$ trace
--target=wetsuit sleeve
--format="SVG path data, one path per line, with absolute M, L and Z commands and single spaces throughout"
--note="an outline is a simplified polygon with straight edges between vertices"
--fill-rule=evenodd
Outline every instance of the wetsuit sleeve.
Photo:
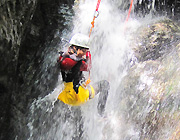
M 69 70 L 73 68 L 73 67 L 78 63 L 70 58 L 62 58 L 64 59 L 60 62 L 60 66 L 61 70 L 65 70 L 63 71 L 68 70 Z
M 91 55 L 90 51 L 87 51 L 86 54 L 86 60 L 84 60 L 83 59 L 82 64 L 80 68 L 80 71 L 90 71 L 91 67 L 92 67 L 91 62 Z

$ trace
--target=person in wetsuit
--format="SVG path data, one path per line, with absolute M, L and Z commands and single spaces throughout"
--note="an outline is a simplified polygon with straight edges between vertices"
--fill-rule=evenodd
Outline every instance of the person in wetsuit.
M 82 72 L 85 71 L 89 72 L 91 68 L 91 54 L 90 52 L 88 42 L 89 44 L 89 37 L 78 33 L 73 36 L 69 43 L 70 43 L 70 47 L 69 47 L 67 52 L 61 52 L 59 57 L 58 62 L 60 66 L 62 78 L 64 82 L 64 90 L 59 94 L 58 99 L 67 104 L 75 106 L 80 105 L 84 103 L 90 99 L 94 98 L 95 94 L 102 92 L 103 96 L 99 94 L 99 98 L 98 107 L 100 111 L 104 110 L 108 94 L 109 87 L 109 83 L 105 80 L 96 83 L 92 85 L 89 85 L 90 79 L 87 82 L 85 79 Z

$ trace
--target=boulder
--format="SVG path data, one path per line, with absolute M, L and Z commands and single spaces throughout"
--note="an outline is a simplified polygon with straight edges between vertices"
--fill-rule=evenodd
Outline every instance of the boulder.
M 180 118 L 179 108 L 180 104 L 180 81 L 179 83 L 180 75 L 180 55 L 179 42 L 177 39 L 179 31 L 179 26 L 173 22 L 169 20 L 157 22 L 155 24 L 149 25 L 149 27 L 142 28 L 140 32 L 136 41 L 138 45 L 133 48 L 135 52 L 134 53 L 138 61 L 131 67 L 129 69 L 127 75 L 123 79 L 117 91 L 119 96 L 120 103 L 119 105 L 123 113 L 121 112 L 124 116 L 128 116 L 127 123 L 133 123 L 138 131 L 141 139 L 145 139 L 149 140 L 154 139 L 165 139 L 168 137 L 178 137 L 180 135 L 174 136 L 174 132 L 178 134 L 179 127 L 178 123 Z
M 134 41 L 135 43 L 132 44 L 132 46 L 134 53 L 135 56 L 139 62 L 150 60 L 155 60 L 161 57 L 164 53 L 168 52 L 168 50 L 171 50 L 174 45 L 173 43 L 176 43 L 180 36 L 180 28 L 177 23 L 169 19 L 161 19 L 161 20 L 151 24 L 149 24 L 144 27 L 140 27 L 137 32 L 137 36 Z

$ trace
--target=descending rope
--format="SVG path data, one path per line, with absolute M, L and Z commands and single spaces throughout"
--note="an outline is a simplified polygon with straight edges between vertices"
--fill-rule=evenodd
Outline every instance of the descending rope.
M 126 22 L 128 22 L 130 15 L 133 3 L 133 0 L 131 0 L 130 9 L 129 7 L 128 15 L 126 19 Z
M 98 11 L 101 0 L 98 0 L 97 2 L 96 9 L 94 14 L 93 21 L 91 23 L 92 26 L 91 26 L 89 34 L 89 38 L 90 38 L 92 30 L 94 27 L 95 19 L 98 17 L 99 13 Z M 85 84 L 87 85 L 91 82 L 90 77 L 90 69 L 89 72 L 89 77 Z
M 128 13 L 128 15 L 125 22 L 125 29 L 123 30 L 126 30 L 126 25 L 129 19 L 132 7 L 133 3 L 133 0 L 131 0 L 130 7 Z
M 91 35 L 92 30 L 94 27 L 95 18 L 97 18 L 99 14 L 99 12 L 98 11 L 101 0 L 98 0 L 97 3 L 95 13 L 93 18 L 93 22 L 92 20 L 91 25 L 92 25 L 89 33 L 89 38 Z
M 97 2 L 96 9 L 94 14 L 93 21 L 91 23 L 92 26 L 91 26 L 89 34 L 89 38 L 90 38 L 92 30 L 94 27 L 95 19 L 98 17 L 99 13 L 98 11 L 101 0 L 98 0 Z M 126 24 L 128 22 L 130 15 L 133 3 L 133 0 L 131 0 L 130 7 L 128 13 L 128 15 L 126 19 Z M 87 85 L 91 82 L 90 77 L 90 70 L 89 73 L 89 77 L 87 81 L 86 80 L 86 85 Z

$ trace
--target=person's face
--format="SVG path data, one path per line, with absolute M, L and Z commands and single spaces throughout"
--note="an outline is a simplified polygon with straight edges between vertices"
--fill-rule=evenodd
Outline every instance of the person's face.
M 86 53 L 88 49 L 83 48 L 79 48 L 77 51 L 78 58 L 79 57 L 83 57 Z

